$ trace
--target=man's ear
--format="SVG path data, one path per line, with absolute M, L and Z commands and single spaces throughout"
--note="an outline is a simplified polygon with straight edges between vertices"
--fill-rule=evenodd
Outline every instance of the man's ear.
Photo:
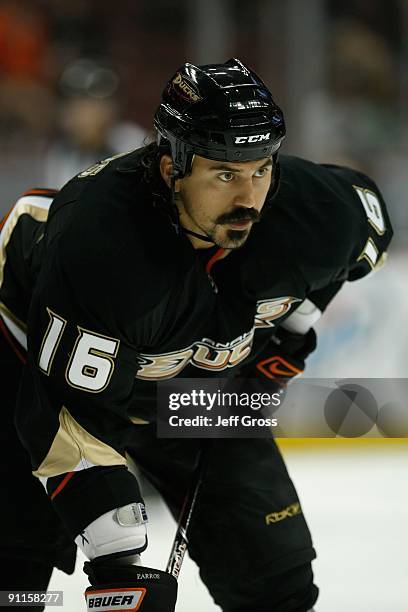
M 172 159 L 170 155 L 164 154 L 160 160 L 160 172 L 163 179 L 166 183 L 169 188 L 171 188 L 172 177 L 173 169 L 173 164 Z M 178 183 L 180 182 L 177 179 L 175 182 L 175 192 L 179 191 Z

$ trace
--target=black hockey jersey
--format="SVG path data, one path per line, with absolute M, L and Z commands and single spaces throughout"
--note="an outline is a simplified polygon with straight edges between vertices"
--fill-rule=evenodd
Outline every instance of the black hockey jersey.
M 317 164 L 293 157 L 281 156 L 281 187 L 259 224 L 255 224 L 245 245 L 222 258 L 222 248 L 195 250 L 185 235 L 178 235 L 168 217 L 154 203 L 154 189 L 142 179 L 141 150 L 97 164 L 68 183 L 54 198 L 45 222 L 26 211 L 2 239 L 2 272 L 0 294 L 2 313 L 20 324 L 28 323 L 28 359 L 17 418 L 20 433 L 31 453 L 36 474 L 45 477 L 95 465 L 122 464 L 129 427 L 154 419 L 156 382 L 175 377 L 230 376 L 258 354 L 273 332 L 308 297 L 322 309 L 344 280 L 359 279 L 381 264 L 392 233 L 383 198 L 374 183 L 363 174 L 346 168 Z M 55 194 L 35 196 L 50 200 Z

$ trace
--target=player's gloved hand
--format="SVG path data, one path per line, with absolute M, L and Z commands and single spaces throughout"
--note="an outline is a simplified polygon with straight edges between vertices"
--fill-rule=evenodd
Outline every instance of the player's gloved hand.
M 177 580 L 169 573 L 155 569 L 136 565 L 122 565 L 109 561 L 92 561 L 84 563 L 84 571 L 88 575 L 91 586 L 86 589 L 85 594 L 87 610 L 113 611 L 168 612 L 174 612 L 177 596 Z
M 316 349 L 316 335 L 313 327 L 305 334 L 300 334 L 289 331 L 281 326 L 272 337 L 267 345 L 258 356 L 256 362 L 250 366 L 251 371 L 245 372 L 244 376 L 253 377 L 258 377 L 271 380 L 284 387 L 293 378 L 303 373 L 305 366 L 305 361 L 308 355 Z
M 252 392 L 285 393 L 286 386 L 295 377 L 303 373 L 305 366 L 305 359 L 316 347 L 316 334 L 312 328 L 305 334 L 298 334 L 279 327 L 254 362 L 240 369 L 239 377 L 247 380 L 246 387 Z
M 280 327 L 270 339 L 268 343 L 252 363 L 239 369 L 235 378 L 241 381 L 241 392 L 245 392 L 253 397 L 263 395 L 261 413 L 265 417 L 271 417 L 279 408 L 284 400 L 288 383 L 295 377 L 303 373 L 305 366 L 305 358 L 316 348 L 316 334 L 312 328 L 305 334 L 299 334 Z M 265 398 L 265 394 L 270 395 L 270 402 Z

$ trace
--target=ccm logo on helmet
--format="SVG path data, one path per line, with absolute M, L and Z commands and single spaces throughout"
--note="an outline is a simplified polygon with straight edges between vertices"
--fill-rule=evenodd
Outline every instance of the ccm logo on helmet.
M 270 132 L 267 132 L 269 133 L 247 136 L 241 136 L 235 137 L 235 144 L 239 144 L 254 143 L 264 141 L 266 141 L 270 139 Z

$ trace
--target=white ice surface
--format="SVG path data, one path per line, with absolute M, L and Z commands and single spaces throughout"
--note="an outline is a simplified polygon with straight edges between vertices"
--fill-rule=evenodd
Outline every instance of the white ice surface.
M 357 450 L 348 448 L 319 450 L 285 451 L 285 457 L 292 477 L 295 482 L 319 557 L 314 563 L 316 581 L 322 591 L 315 612 L 406 612 L 408 608 L 408 539 L 407 518 L 408 496 L 407 480 L 408 466 L 408 448 L 386 446 Z M 162 502 L 155 501 L 148 506 L 150 518 L 149 533 L 150 545 L 143 557 L 144 565 L 164 568 L 174 533 L 175 525 Z M 196 566 L 187 557 L 182 568 L 177 612 L 210 612 L 218 610 L 200 580 Z M 64 590 L 64 612 L 79 612 L 85 609 L 82 593 L 87 583 L 82 570 L 83 556 L 79 554 L 75 575 L 69 576 L 55 570 L 49 589 Z

